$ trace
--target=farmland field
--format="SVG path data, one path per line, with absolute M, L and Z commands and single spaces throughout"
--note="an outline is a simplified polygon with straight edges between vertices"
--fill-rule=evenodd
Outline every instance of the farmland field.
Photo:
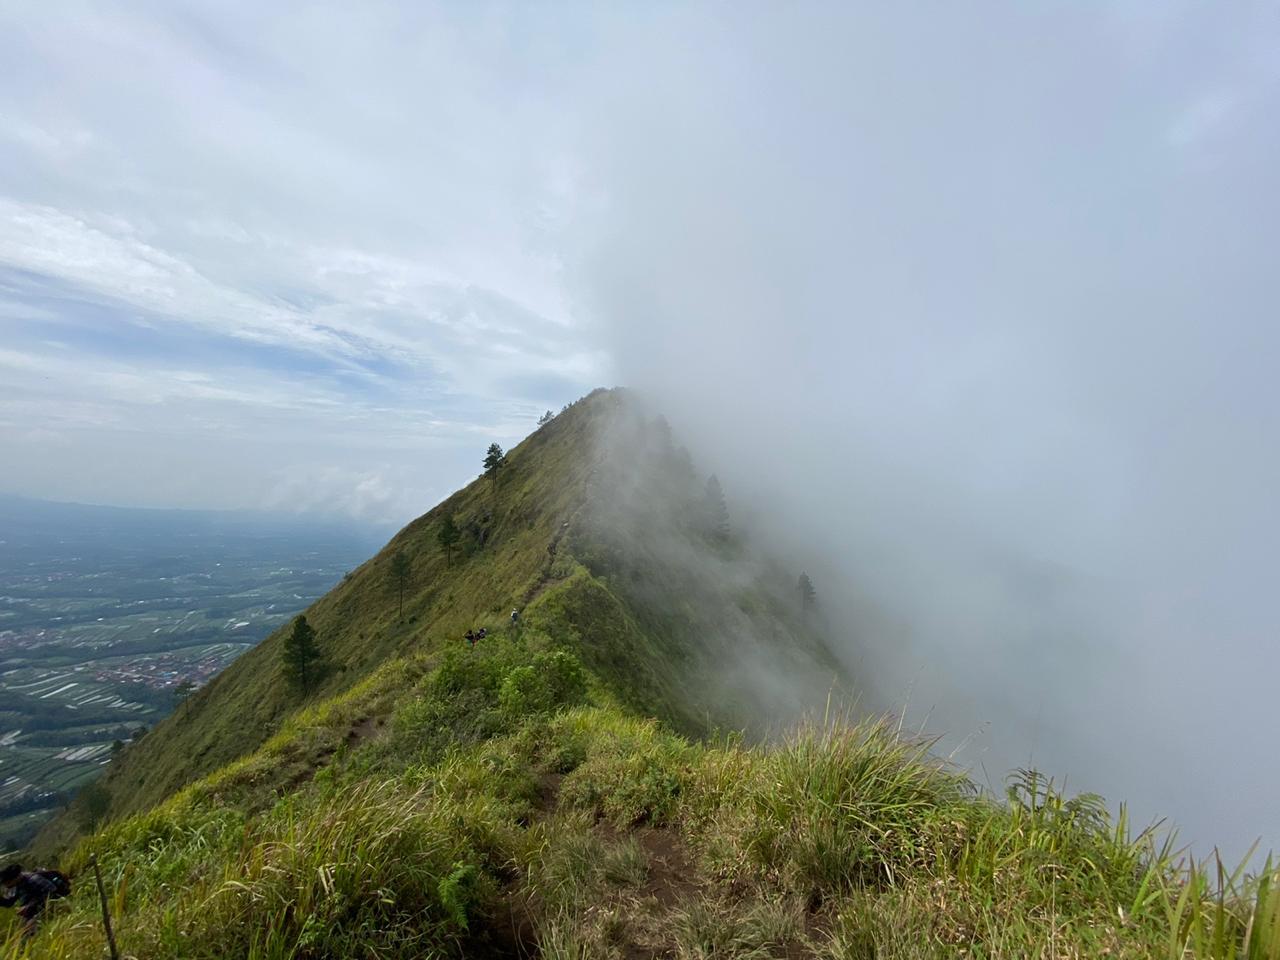
M 174 708 L 185 683 L 200 685 L 321 594 L 379 547 L 380 533 L 329 522 L 272 516 L 101 508 L 0 497 L 0 848 L 21 846 L 47 817 L 111 762 L 112 755 Z

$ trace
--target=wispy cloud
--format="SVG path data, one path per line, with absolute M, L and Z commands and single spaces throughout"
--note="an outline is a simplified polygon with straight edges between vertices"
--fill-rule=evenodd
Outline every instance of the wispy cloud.
M 565 220 L 565 146 L 542 97 L 494 81 L 489 71 L 516 69 L 501 38 L 447 12 L 349 11 L 347 24 L 303 14 L 258 22 L 248 8 L 100 8 L 72 3 L 57 10 L 0 11 L 0 58 L 11 66 L 0 103 L 0 328 L 5 344 L 0 424 L 16 432 L 36 418 L 44 437 L 61 437 L 47 450 L 24 429 L 0 484 L 36 493 L 52 484 L 82 499 L 253 505 L 275 497 L 277 468 L 236 454 L 246 437 L 270 444 L 276 457 L 315 474 L 343 455 L 325 445 L 348 443 L 389 465 L 414 449 L 418 467 L 397 476 L 409 489 L 360 503 L 383 503 L 401 519 L 471 473 L 472 445 L 524 434 L 540 410 L 572 399 L 607 376 L 608 361 L 574 318 L 564 295 L 553 234 Z M 63 458 L 92 429 L 96 449 L 115 445 L 139 467 L 111 484 L 102 472 L 69 471 Z M 234 481 L 205 466 L 206 449 L 240 465 Z M 142 430 L 158 438 L 150 447 L 137 440 Z

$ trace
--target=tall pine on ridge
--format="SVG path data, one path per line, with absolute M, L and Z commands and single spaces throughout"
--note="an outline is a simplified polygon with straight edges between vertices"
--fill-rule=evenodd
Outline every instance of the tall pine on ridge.
M 446 565 L 451 566 L 452 549 L 457 544 L 461 537 L 461 532 L 452 515 L 446 514 L 437 533 L 437 542 L 446 554 Z
M 403 619 L 403 602 L 405 589 L 408 584 L 412 571 L 411 562 L 403 550 L 398 550 L 392 557 L 389 570 L 392 587 L 398 591 L 398 610 L 397 619 Z
M 708 534 L 713 541 L 723 543 L 728 541 L 730 534 L 730 519 L 722 488 L 717 476 L 712 473 L 707 482 L 705 488 L 705 519 Z
M 315 639 L 315 631 L 308 623 L 305 616 L 301 615 L 294 620 L 292 632 L 285 638 L 282 650 L 282 660 L 284 673 L 287 680 L 305 695 L 309 693 L 319 677 L 321 666 L 321 651 Z
M 797 585 L 800 599 L 801 623 L 805 623 L 809 609 L 813 606 L 816 600 L 816 591 L 807 573 L 802 572 L 799 577 Z
M 497 487 L 499 471 L 506 463 L 506 457 L 500 445 L 495 442 L 489 446 L 483 461 L 484 475 L 490 477 L 495 493 Z

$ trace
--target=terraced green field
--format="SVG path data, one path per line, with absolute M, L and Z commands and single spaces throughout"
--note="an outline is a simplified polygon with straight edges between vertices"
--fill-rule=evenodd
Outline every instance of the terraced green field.
M 239 523 L 222 515 L 95 508 L 0 499 L 0 847 L 21 846 L 50 814 L 104 770 L 118 751 L 175 708 L 185 683 L 199 687 L 336 582 L 377 547 L 377 540 L 329 525 L 314 528 L 295 520 L 260 526 L 261 517 Z
M 44 791 L 68 792 L 95 777 L 101 766 L 109 762 L 112 745 L 108 742 L 75 747 L 10 747 L 0 752 L 0 803 L 8 805 L 24 797 Z

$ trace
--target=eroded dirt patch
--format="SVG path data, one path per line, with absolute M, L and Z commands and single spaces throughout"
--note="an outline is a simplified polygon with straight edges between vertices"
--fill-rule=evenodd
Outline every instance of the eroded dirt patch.
M 653 897 L 661 906 L 666 907 L 688 900 L 697 895 L 699 886 L 697 873 L 684 842 L 672 828 L 666 827 L 656 828 L 651 827 L 638 830 L 636 837 L 648 860 L 648 872 L 646 881 L 640 891 L 640 897 Z

